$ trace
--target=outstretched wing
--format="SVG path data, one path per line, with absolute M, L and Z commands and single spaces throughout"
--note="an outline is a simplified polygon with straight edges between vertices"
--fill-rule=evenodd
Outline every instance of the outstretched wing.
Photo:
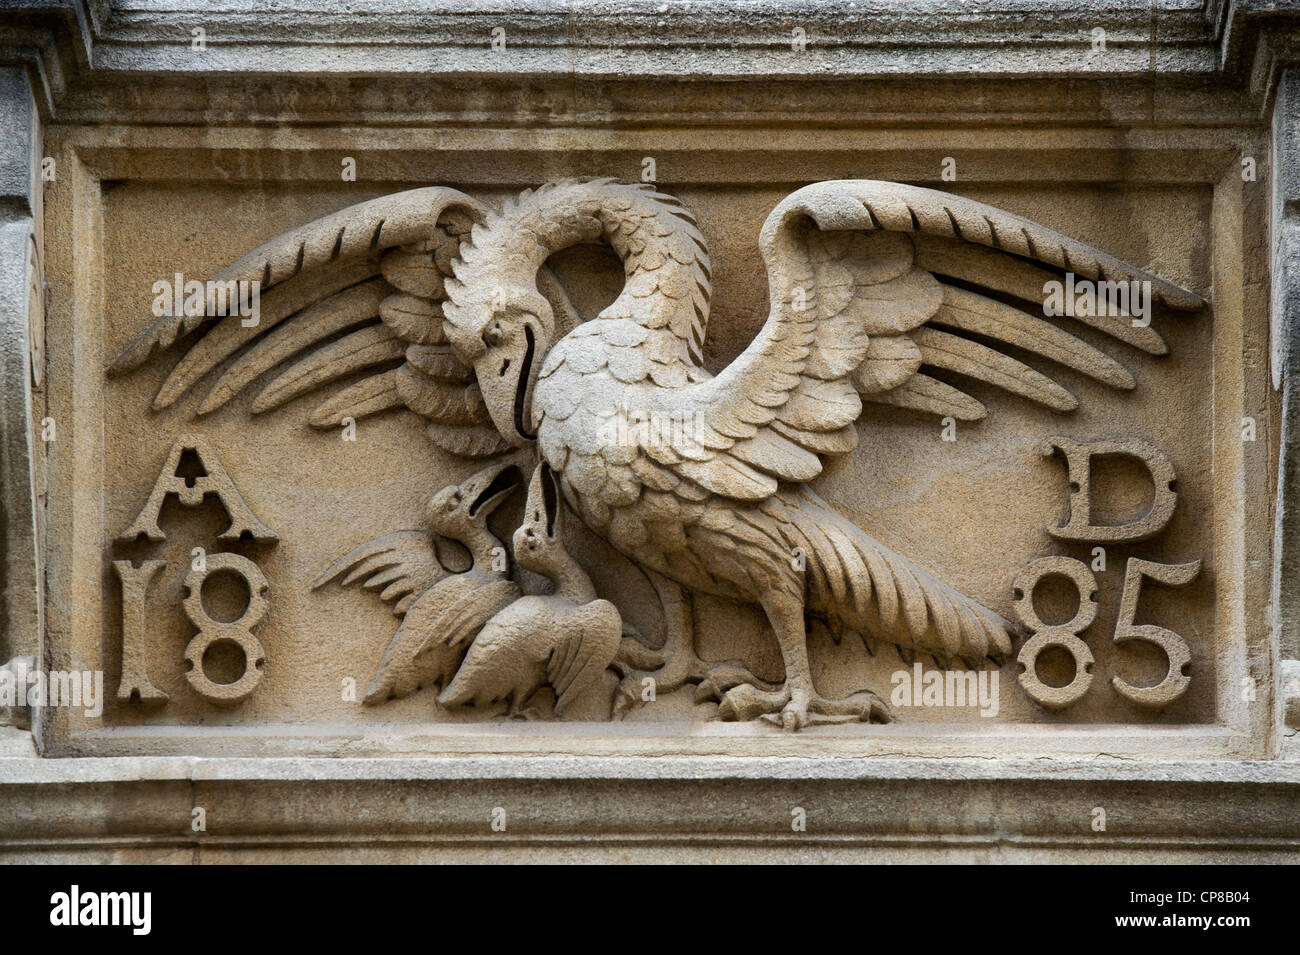
M 215 276 L 206 286 L 237 290 L 239 283 L 258 283 L 260 302 L 255 324 L 209 296 L 192 314 L 163 316 L 133 340 L 108 368 L 110 375 L 131 371 L 190 334 L 203 330 L 163 382 L 152 405 L 155 410 L 168 407 L 221 367 L 199 408 L 199 415 L 215 411 L 258 379 L 275 372 L 254 398 L 252 411 L 259 414 L 326 385 L 348 382 L 310 410 L 308 422 L 323 429 L 393 408 L 407 408 L 426 418 L 429 437 L 444 450 L 466 457 L 489 456 L 508 447 L 492 425 L 471 370 L 456 358 L 443 332 L 444 283 L 463 238 L 485 212 L 479 201 L 450 188 L 432 187 L 411 190 L 363 202 L 272 239 Z M 572 307 L 550 274 L 539 277 L 539 287 L 556 302 L 558 314 Z
M 547 679 L 556 694 L 555 713 L 560 716 L 597 681 L 616 656 L 621 640 L 621 618 L 613 604 L 605 600 L 596 600 L 570 611 L 565 617 L 566 631 L 558 636 L 546 664 Z
M 719 375 L 664 395 L 656 414 L 692 422 L 692 428 L 670 429 L 671 446 L 645 450 L 662 465 L 720 495 L 739 500 L 763 500 L 783 481 L 806 481 L 821 472 L 820 455 L 853 449 L 862 399 L 968 420 L 984 417 L 986 408 L 972 396 L 922 370 L 943 369 L 1066 413 L 1078 406 L 1078 399 L 1058 381 L 1014 356 L 1013 352 L 1037 355 L 1117 389 L 1133 389 L 1135 378 L 1120 362 L 1042 317 L 1045 283 L 1070 274 L 1093 282 L 1148 283 L 1152 304 L 1186 312 L 1205 306 L 1200 296 L 1159 279 L 1098 250 L 1011 213 L 971 200 L 927 189 L 878 181 L 835 181 L 804 187 L 783 201 L 768 218 L 760 240 L 770 282 L 771 311 L 765 326 L 748 348 Z M 1080 316 L 1076 320 L 1150 355 L 1164 354 L 1168 347 L 1154 329 L 1123 312 L 1100 317 Z
M 1132 373 L 1108 355 L 1042 317 L 1044 283 L 1069 273 L 1090 281 L 1147 282 L 1155 304 L 1182 311 L 1201 308 L 1201 298 L 1037 224 L 978 202 L 921 188 L 871 181 L 843 181 L 807 186 L 788 197 L 769 216 L 760 239 L 769 276 L 771 308 L 767 322 L 750 346 L 715 378 L 698 371 L 690 385 L 650 392 L 653 440 L 605 453 L 622 456 L 645 485 L 672 491 L 689 502 L 711 495 L 734 502 L 754 502 L 788 540 L 807 555 L 810 597 L 850 626 L 864 628 L 909 652 L 924 651 L 943 659 L 1003 659 L 1011 650 L 1005 621 L 878 543 L 810 494 L 779 485 L 806 481 L 821 473 L 823 455 L 850 451 L 857 443 L 855 423 L 864 399 L 965 419 L 983 417 L 986 409 L 973 397 L 922 370 L 945 369 L 1065 413 L 1079 403 L 1063 384 L 1016 356 L 1037 355 L 1117 389 L 1134 388 Z M 705 512 L 692 537 L 713 540 L 712 556 L 766 546 L 772 529 L 750 510 L 718 504 Z M 1157 333 L 1122 314 L 1079 321 L 1150 355 L 1167 350 Z
M 450 573 L 439 560 L 432 535 L 417 530 L 403 530 L 384 535 L 362 544 L 342 556 L 313 581 L 310 589 L 315 590 L 340 577 L 340 586 L 348 586 L 359 581 L 364 589 L 380 591 L 379 597 L 386 602 L 393 602 L 393 613 L 403 616 L 415 598 Z

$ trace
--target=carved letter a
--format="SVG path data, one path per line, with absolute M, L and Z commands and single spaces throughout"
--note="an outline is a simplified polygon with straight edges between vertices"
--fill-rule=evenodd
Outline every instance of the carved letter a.
M 167 494 L 176 494 L 183 506 L 197 507 L 208 493 L 222 502 L 232 523 L 219 537 L 224 540 L 237 540 L 247 533 L 257 542 L 279 541 L 279 536 L 257 518 L 243 499 L 207 439 L 199 435 L 182 435 L 173 446 L 144 507 L 129 527 L 116 539 L 128 543 L 143 534 L 151 541 L 160 542 L 166 539 L 157 521 Z M 177 473 L 182 454 L 192 450 L 206 474 L 192 479 L 193 485 Z

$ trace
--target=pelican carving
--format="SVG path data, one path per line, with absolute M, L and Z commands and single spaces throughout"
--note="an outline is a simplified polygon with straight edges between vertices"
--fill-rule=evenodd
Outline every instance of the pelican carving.
M 435 444 L 468 458 L 528 448 L 553 471 L 564 499 L 584 524 L 658 581 L 760 606 L 777 637 L 786 673 L 780 686 L 767 686 L 734 665 L 703 665 L 690 646 L 669 645 L 662 671 L 621 664 L 625 684 L 661 672 L 669 687 L 690 679 L 719 699 L 722 719 L 766 718 L 792 731 L 814 722 L 888 720 L 890 711 L 869 688 L 839 700 L 822 695 L 813 682 L 804 627 L 810 615 L 900 650 L 978 667 L 1007 658 L 1014 632 L 1004 619 L 859 528 L 813 490 L 825 461 L 872 439 L 857 422 L 865 402 L 969 422 L 985 416 L 983 402 L 950 382 L 968 380 L 1068 415 L 1079 399 L 1035 362 L 1044 359 L 1121 392 L 1138 384 L 1127 366 L 1043 315 L 1044 284 L 1068 276 L 1095 283 L 1142 283 L 1161 312 L 1200 310 L 1202 298 L 1042 225 L 976 201 L 915 186 L 867 180 L 822 182 L 799 189 L 774 208 L 759 234 L 771 303 L 766 322 L 746 349 L 715 376 L 702 365 L 713 278 L 704 236 L 684 204 L 648 185 L 604 180 L 559 182 L 523 194 L 497 211 L 454 189 L 422 188 L 365 202 L 274 239 L 215 277 L 263 283 L 260 327 L 212 315 L 164 317 L 139 336 L 109 369 L 122 374 L 196 329 L 205 328 L 163 383 L 154 407 L 168 406 L 212 372 L 216 378 L 199 411 L 206 414 L 274 368 L 252 407 L 259 414 L 333 381 L 351 380 L 308 413 L 317 428 L 399 407 L 422 415 Z M 624 263 L 624 289 L 596 318 L 582 322 L 545 262 L 574 244 L 608 244 Z M 1148 357 L 1168 351 L 1158 331 L 1129 314 L 1069 316 Z

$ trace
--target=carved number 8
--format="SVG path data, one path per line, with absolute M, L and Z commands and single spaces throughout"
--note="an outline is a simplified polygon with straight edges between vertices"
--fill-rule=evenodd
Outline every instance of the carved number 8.
M 269 609 L 269 602 L 265 595 L 270 587 L 265 576 L 252 561 L 236 554 L 222 553 L 206 557 L 206 570 L 191 569 L 184 579 L 183 584 L 188 594 L 182 605 L 186 616 L 199 631 L 185 648 L 185 659 L 191 664 L 186 677 L 192 688 L 206 699 L 219 705 L 232 705 L 248 697 L 258 686 L 264 674 L 265 652 L 263 646 L 251 631 L 265 616 Z M 202 604 L 202 585 L 207 576 L 218 571 L 232 572 L 243 578 L 248 587 L 249 594 L 247 606 L 236 620 L 218 622 L 209 616 Z M 214 644 L 227 641 L 234 643 L 244 655 L 244 672 L 238 680 L 229 684 L 219 684 L 210 679 L 203 670 L 203 657 Z
M 1099 610 L 1094 598 L 1097 590 L 1096 579 L 1087 566 L 1077 560 L 1061 556 L 1051 556 L 1034 560 L 1018 574 L 1013 585 L 1017 597 L 1014 608 L 1022 623 L 1034 633 L 1022 647 L 1016 661 L 1025 668 L 1018 678 L 1022 688 L 1036 702 L 1049 709 L 1060 709 L 1078 701 L 1090 687 L 1093 677 L 1090 669 L 1094 662 L 1093 653 L 1077 635 L 1093 623 Z M 1056 575 L 1067 577 L 1077 588 L 1079 606 L 1074 618 L 1062 624 L 1050 625 L 1041 620 L 1033 604 L 1034 590 L 1043 578 Z M 1049 647 L 1059 647 L 1072 655 L 1075 667 L 1075 676 L 1067 686 L 1057 687 L 1046 685 L 1037 675 L 1036 666 L 1039 655 Z

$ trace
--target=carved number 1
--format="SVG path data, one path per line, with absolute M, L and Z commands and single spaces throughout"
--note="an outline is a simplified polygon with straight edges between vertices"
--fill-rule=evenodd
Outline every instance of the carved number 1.
M 1176 632 L 1156 626 L 1134 624 L 1143 576 L 1170 586 L 1185 586 L 1199 574 L 1201 560 L 1171 566 L 1131 557 L 1127 564 L 1114 640 L 1116 644 L 1133 640 L 1141 640 L 1157 645 L 1165 654 L 1169 663 L 1166 675 L 1160 683 L 1150 687 L 1135 687 L 1118 676 L 1112 676 L 1112 685 L 1119 694 L 1143 707 L 1160 708 L 1171 703 L 1185 693 L 1191 678 L 1182 671 L 1192 658 L 1186 641 Z

